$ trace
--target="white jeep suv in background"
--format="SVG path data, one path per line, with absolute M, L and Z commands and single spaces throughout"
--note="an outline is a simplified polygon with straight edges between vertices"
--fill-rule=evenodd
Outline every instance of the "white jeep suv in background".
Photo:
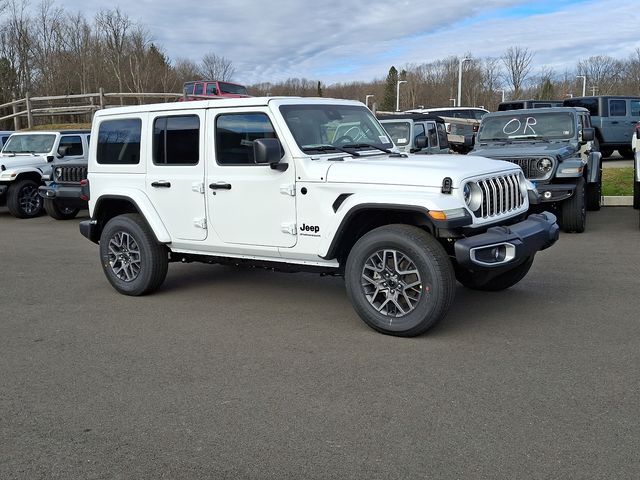
M 466 287 L 483 290 L 503 290 L 524 278 L 537 252 L 552 245 L 559 235 L 555 217 L 549 213 L 527 216 L 530 198 L 538 198 L 518 166 L 508 162 L 449 155 L 416 156 L 399 153 L 371 112 L 360 102 L 342 100 L 268 97 L 160 104 L 100 110 L 94 116 L 85 195 L 89 195 L 90 220 L 79 223 L 82 235 L 99 244 L 101 266 L 114 289 L 126 295 L 141 295 L 156 290 L 165 279 L 169 262 L 199 262 L 252 265 L 288 271 L 306 271 L 344 275 L 348 297 L 364 322 L 380 332 L 401 336 L 419 335 L 444 317 L 454 297 L 456 277 Z
M 20 218 L 31 218 L 41 214 L 43 207 L 43 199 L 38 192 L 39 187 L 44 184 L 51 174 L 51 165 L 55 158 L 57 164 L 69 161 L 77 161 L 87 158 L 90 131 L 86 130 L 67 130 L 63 131 L 45 131 L 12 133 L 0 152 L 0 205 L 6 205 L 13 216 Z

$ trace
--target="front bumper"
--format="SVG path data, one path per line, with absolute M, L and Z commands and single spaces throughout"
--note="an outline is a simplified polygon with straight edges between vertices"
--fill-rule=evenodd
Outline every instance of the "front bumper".
M 544 203 L 564 201 L 572 196 L 575 193 L 576 183 L 568 183 L 566 184 L 537 184 L 536 189 L 540 197 L 540 201 Z
M 553 245 L 559 236 L 559 228 L 554 214 L 547 212 L 539 214 L 533 214 L 521 222 L 507 226 L 498 226 L 490 228 L 484 233 L 462 239 L 456 241 L 454 246 L 455 256 L 458 265 L 471 270 L 494 269 L 508 269 L 521 263 L 532 255 Z
M 70 207 L 74 207 L 83 209 L 87 207 L 87 201 L 82 199 L 82 187 L 78 185 L 63 185 L 55 183 L 52 183 L 48 185 L 39 187 L 39 195 L 46 199 L 55 199 L 57 203 Z
M 79 228 L 80 232 L 84 237 L 97 244 L 99 243 L 100 233 L 98 228 L 97 221 L 92 219 L 93 220 L 87 220 L 79 222 Z

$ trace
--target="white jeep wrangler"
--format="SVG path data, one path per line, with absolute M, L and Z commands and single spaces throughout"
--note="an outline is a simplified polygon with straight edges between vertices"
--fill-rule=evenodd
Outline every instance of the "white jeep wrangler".
M 39 195 L 38 190 L 51 175 L 51 166 L 54 159 L 58 165 L 65 162 L 78 161 L 87 158 L 89 135 L 89 130 L 65 130 L 61 131 L 46 131 L 13 133 L 4 145 L 0 154 L 0 205 L 6 204 L 11 214 L 19 218 L 31 218 L 41 214 L 43 207 L 43 198 Z
M 399 153 L 371 112 L 362 103 L 342 100 L 268 97 L 158 104 L 97 111 L 93 123 L 86 193 L 92 219 L 80 223 L 80 233 L 100 246 L 101 264 L 107 278 L 116 290 L 127 295 L 142 295 L 158 288 L 165 278 L 169 262 L 200 262 L 251 265 L 290 271 L 308 271 L 344 275 L 348 296 L 359 315 L 369 326 L 381 332 L 401 336 L 419 335 L 444 317 L 454 297 L 456 277 L 466 287 L 485 290 L 502 290 L 515 284 L 526 275 L 537 252 L 552 245 L 559 235 L 555 217 L 549 213 L 527 216 L 530 198 L 538 198 L 518 166 L 508 162 L 448 155 L 416 156 Z M 338 135 L 348 123 L 350 134 Z

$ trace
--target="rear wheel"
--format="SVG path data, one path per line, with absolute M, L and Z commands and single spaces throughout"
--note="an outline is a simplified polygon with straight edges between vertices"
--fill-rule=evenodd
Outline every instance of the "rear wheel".
M 563 231 L 581 233 L 585 230 L 586 221 L 585 180 L 581 176 L 578 181 L 573 195 L 561 204 L 561 222 Z
M 520 282 L 527 274 L 533 264 L 534 256 L 531 256 L 521 264 L 510 270 L 487 280 L 486 275 L 478 274 L 474 274 L 467 270 L 459 270 L 456 274 L 457 280 L 464 286 L 470 289 L 485 291 L 499 291 L 504 290 Z
M 43 198 L 38 194 L 39 183 L 30 179 L 25 179 L 16 181 L 10 185 L 7 194 L 7 206 L 10 212 L 14 217 L 21 218 L 32 218 L 38 216 L 42 213 L 43 205 Z
M 357 241 L 350 253 L 346 263 L 345 282 L 348 296 L 356 311 L 367 325 L 384 334 L 407 337 L 415 336 L 425 332 L 445 316 L 453 299 L 455 291 L 454 272 L 446 252 L 436 239 L 417 227 L 405 225 L 388 225 L 370 231 Z
M 53 199 L 44 199 L 44 208 L 47 213 L 53 218 L 57 220 L 66 220 L 75 218 L 79 212 L 78 208 L 63 206 L 58 205 Z
M 125 295 L 140 296 L 151 292 L 157 289 L 165 279 L 168 268 L 168 253 L 166 247 L 156 241 L 153 233 L 142 217 L 138 214 L 124 214 L 115 217 L 107 223 L 100 237 L 100 253 L 103 270 L 108 280 L 117 291 Z

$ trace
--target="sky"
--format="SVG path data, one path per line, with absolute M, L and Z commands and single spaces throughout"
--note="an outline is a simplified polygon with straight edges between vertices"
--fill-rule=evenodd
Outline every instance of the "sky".
M 235 68 L 234 81 L 247 84 L 281 81 L 291 77 L 319 80 L 326 84 L 355 81 L 367 81 L 385 77 L 390 67 L 429 62 L 450 56 L 471 53 L 473 57 L 498 57 L 510 46 L 526 47 L 535 53 L 533 70 L 548 67 L 560 72 L 574 68 L 579 60 L 595 55 L 609 55 L 623 60 L 640 47 L 640 9 L 637 0 L 542 0 L 536 1 L 498 0 L 386 0 L 324 0 L 320 3 L 291 0 L 218 0 L 211 2 L 178 2 L 166 0 L 137 0 L 125 3 L 113 2 L 108 8 L 117 6 L 133 20 L 145 26 L 155 41 L 162 46 L 172 60 L 182 56 L 198 62 L 209 51 L 231 60 Z M 55 4 L 70 12 L 82 11 L 89 19 L 106 4 L 101 0 L 56 0 Z

